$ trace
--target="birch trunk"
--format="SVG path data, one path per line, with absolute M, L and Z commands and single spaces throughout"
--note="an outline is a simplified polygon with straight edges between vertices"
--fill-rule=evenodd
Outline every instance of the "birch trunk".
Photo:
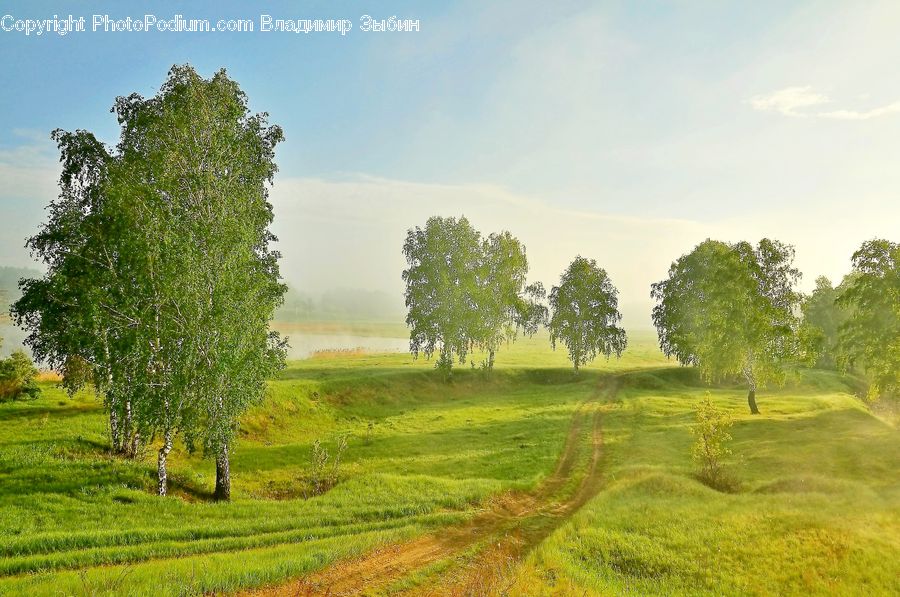
M 134 429 L 132 409 L 132 404 L 130 399 L 126 399 L 125 404 L 125 417 L 123 433 L 123 441 L 122 450 L 129 458 L 136 458 L 140 448 L 140 434 Z
M 122 453 L 122 438 L 120 434 L 121 432 L 119 426 L 118 413 L 115 407 L 115 404 L 110 401 L 110 405 L 109 422 L 110 428 L 111 446 L 113 453 Z
M 164 437 L 164 442 L 158 453 L 158 495 L 163 496 L 167 495 L 167 457 L 172 448 L 172 434 L 170 430 L 166 430 Z

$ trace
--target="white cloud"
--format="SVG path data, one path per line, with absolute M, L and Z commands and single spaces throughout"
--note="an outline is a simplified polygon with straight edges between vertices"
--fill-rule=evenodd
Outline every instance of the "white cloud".
M 849 120 L 865 120 L 890 114 L 900 112 L 900 100 L 886 105 L 865 111 L 845 110 L 839 110 L 828 112 L 824 112 L 817 115 L 823 118 Z
M 830 102 L 829 98 L 814 91 L 811 86 L 791 86 L 766 95 L 756 95 L 748 101 L 754 109 L 760 111 L 776 111 L 789 116 L 808 116 L 809 114 L 799 110 Z
M 828 96 L 817 92 L 810 86 L 792 86 L 764 95 L 757 95 L 747 101 L 756 111 L 775 111 L 787 116 L 845 120 L 866 120 L 900 112 L 900 100 L 885 105 L 867 110 L 840 109 L 831 111 L 816 111 L 808 109 L 832 102 Z M 868 98 L 870 94 L 859 94 L 859 99 Z

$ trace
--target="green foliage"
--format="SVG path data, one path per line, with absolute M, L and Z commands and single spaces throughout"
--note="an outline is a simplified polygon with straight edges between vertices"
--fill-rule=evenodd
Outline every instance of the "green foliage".
M 277 265 L 278 253 L 270 249 L 272 212 L 267 191 L 275 172 L 274 146 L 284 138 L 279 126 L 268 126 L 265 114 L 250 115 L 245 95 L 223 70 L 204 80 L 189 66 L 173 67 L 157 95 L 148 99 L 135 94 L 117 99 L 114 107 L 122 132 L 114 152 L 85 131 L 53 133 L 62 154 L 61 196 L 50 208 L 50 219 L 28 245 L 49 265 L 46 277 L 27 281 L 13 310 L 18 323 L 31 331 L 28 341 L 36 356 L 62 372 L 71 391 L 90 381 L 108 404 L 114 447 L 122 441 L 118 421 L 124 416 L 129 433 L 145 438 L 161 434 L 160 493 L 165 491 L 165 458 L 179 432 L 191 447 L 198 443 L 209 453 L 227 455 L 238 415 L 262 397 L 266 382 L 284 362 L 284 343 L 267 325 L 284 292 Z
M 408 311 L 406 321 L 410 329 L 410 350 L 415 357 L 423 353 L 429 360 L 435 352 L 440 351 L 436 367 L 449 376 L 455 358 L 462 364 L 476 340 L 478 325 L 476 307 L 480 293 L 476 275 L 476 266 L 481 260 L 481 237 L 466 218 L 451 218 L 433 217 L 428 220 L 424 229 L 417 227 L 408 231 L 403 250 L 408 266 L 402 275 L 406 285 L 405 300 Z
M 845 288 L 838 300 L 838 304 L 849 312 L 844 323 L 840 325 L 838 346 L 845 366 L 861 366 L 872 380 L 870 395 L 875 398 L 881 394 L 900 394 L 900 244 L 884 240 L 871 240 L 864 243 L 853 255 L 853 270 L 844 283 Z
M 515 338 L 517 330 L 515 326 L 518 309 L 526 279 L 528 264 L 524 248 L 519 241 L 508 232 L 505 231 L 499 234 L 493 233 L 483 240 L 480 259 L 476 267 L 476 281 L 478 288 L 475 305 L 476 327 L 473 333 L 473 339 L 477 345 L 488 352 L 486 368 L 493 369 L 494 354 L 504 342 L 508 342 Z
M 0 322 L 4 322 L 8 314 L 9 304 L 17 300 L 20 295 L 19 285 L 19 281 L 25 278 L 32 278 L 40 275 L 41 273 L 31 268 L 21 268 L 6 266 L 0 266 Z
M 616 325 L 622 318 L 618 310 L 618 292 L 605 271 L 597 266 L 596 262 L 577 256 L 561 276 L 560 284 L 551 290 L 549 302 L 552 313 L 548 324 L 551 342 L 555 350 L 557 343 L 565 344 L 576 374 L 580 367 L 595 359 L 598 354 L 604 354 L 608 360 L 613 353 L 619 358 L 627 345 L 626 331 Z
M 657 302 L 652 314 L 662 350 L 666 356 L 674 356 L 680 363 L 698 367 L 704 379 L 711 382 L 741 375 L 746 379 L 750 390 L 751 410 L 755 411 L 755 393 L 758 384 L 770 382 L 782 383 L 785 378 L 784 364 L 803 356 L 799 333 L 800 322 L 796 315 L 801 297 L 794 288 L 801 275 L 793 266 L 794 249 L 774 240 L 764 239 L 755 248 L 744 242 L 731 245 L 720 241 L 706 240 L 671 265 L 667 279 L 652 285 L 651 295 Z
M 37 398 L 41 392 L 35 381 L 38 372 L 31 359 L 23 350 L 15 350 L 7 359 L 0 359 L 0 399 L 19 398 L 23 396 L 31 398 Z
M 546 318 L 546 309 L 541 302 L 544 297 L 543 286 L 538 283 L 525 287 L 528 265 L 524 246 L 508 232 L 493 234 L 483 239 L 465 217 L 455 218 L 431 217 L 424 228 L 417 227 L 408 231 L 403 250 L 408 266 L 402 275 L 406 285 L 405 298 L 408 311 L 406 321 L 410 329 L 410 351 L 416 356 L 421 353 L 430 358 L 436 352 L 440 352 L 436 367 L 449 377 L 454 360 L 464 364 L 468 354 L 476 347 L 487 353 L 483 368 L 493 369 L 495 353 L 503 343 L 514 340 L 519 330 L 528 335 L 534 335 Z
M 732 438 L 728 431 L 734 422 L 729 414 L 715 405 L 708 395 L 696 405 L 695 411 L 696 421 L 691 431 L 696 439 L 692 448 L 692 456 L 699 465 L 699 475 L 701 479 L 712 487 L 720 489 L 725 487 L 725 479 L 722 469 L 722 459 L 730 455 L 731 451 L 726 445 Z
M 832 369 L 837 368 L 838 332 L 840 327 L 848 317 L 847 311 L 836 303 L 841 292 L 841 288 L 834 288 L 829 279 L 823 276 L 816 279 L 816 286 L 810 296 L 804 298 L 802 305 L 804 331 L 810 344 L 810 350 L 817 355 L 816 367 Z

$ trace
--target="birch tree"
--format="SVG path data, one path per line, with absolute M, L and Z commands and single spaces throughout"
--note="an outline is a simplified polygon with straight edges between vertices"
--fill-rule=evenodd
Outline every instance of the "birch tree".
M 137 315 L 123 298 L 129 290 L 131 276 L 122 270 L 120 256 L 128 254 L 129 238 L 123 225 L 130 205 L 114 205 L 104 191 L 109 166 L 113 159 L 108 149 L 87 131 L 66 132 L 58 130 L 52 133 L 61 153 L 60 195 L 49 207 L 49 220 L 26 242 L 33 255 L 45 263 L 48 272 L 44 277 L 21 281 L 22 297 L 10 307 L 15 322 L 29 331 L 26 341 L 37 359 L 48 364 L 62 374 L 64 387 L 72 393 L 87 383 L 92 383 L 108 408 L 111 445 L 115 452 L 133 456 L 139 447 L 140 437 L 133 420 L 130 368 L 133 363 L 125 354 L 133 341 L 132 330 Z
M 274 148 L 284 138 L 280 127 L 268 125 L 266 114 L 250 115 L 246 96 L 224 70 L 205 80 L 188 66 L 173 68 L 157 96 L 145 99 L 137 94 L 117 99 L 115 110 L 123 129 L 119 150 L 123 163 L 111 186 L 111 193 L 131 198 L 137 207 L 133 210 L 143 223 L 143 279 L 147 313 L 141 324 L 148 325 L 151 370 L 157 378 L 148 388 L 144 420 L 164 438 L 159 454 L 160 487 L 164 487 L 165 464 L 172 438 L 181 431 L 189 448 L 200 447 L 216 461 L 216 498 L 230 498 L 230 458 L 238 417 L 252 404 L 262 399 L 266 382 L 284 364 L 284 343 L 268 325 L 287 288 L 280 281 L 277 252 L 270 247 L 276 239 L 269 229 L 274 216 L 267 192 L 275 173 Z
M 709 382 L 740 376 L 747 382 L 748 404 L 752 414 L 759 414 L 755 396 L 759 387 L 770 382 L 783 383 L 785 376 L 784 364 L 803 357 L 798 333 L 800 322 L 798 315 L 801 296 L 795 289 L 801 273 L 793 267 L 794 249 L 775 240 L 763 239 L 756 248 L 745 242 L 735 244 L 706 240 L 671 265 L 667 279 L 652 285 L 651 295 L 657 302 L 652 314 L 663 352 L 683 364 L 697 366 L 703 378 Z
M 519 330 L 517 323 L 522 320 L 522 296 L 528 270 L 528 264 L 524 246 L 508 232 L 492 233 L 482 242 L 480 261 L 478 265 L 477 278 L 478 289 L 475 325 L 472 335 L 479 347 L 487 353 L 485 365 L 488 370 L 492 370 L 495 362 L 495 355 L 502 343 L 513 341 Z
M 431 217 L 424 227 L 409 230 L 402 250 L 409 266 L 402 274 L 406 287 L 407 324 L 410 328 L 410 350 L 414 355 L 423 354 L 429 359 L 436 351 L 440 354 L 436 366 L 449 378 L 454 361 L 465 362 L 467 356 L 475 347 L 487 353 L 483 366 L 488 370 L 493 370 L 496 353 L 504 342 L 512 342 L 520 332 L 531 336 L 546 322 L 547 310 L 543 304 L 546 294 L 542 285 L 537 283 L 526 286 L 528 263 L 524 245 L 509 232 L 493 233 L 485 238 L 464 218 Z
M 559 285 L 552 288 L 550 295 L 550 314 L 549 326 L 551 343 L 554 349 L 560 342 L 566 346 L 576 374 L 582 366 L 590 362 L 601 354 L 609 358 L 614 354 L 619 358 L 627 345 L 625 330 L 617 326 L 622 317 L 618 310 L 618 292 L 605 271 L 594 261 L 577 256 L 562 274 Z
M 846 319 L 839 327 L 838 349 L 843 366 L 858 366 L 865 370 L 872 383 L 869 392 L 871 399 L 886 394 L 900 394 L 900 244 L 881 239 L 865 241 L 852 257 L 853 269 L 843 283 L 838 305 L 846 311 Z
M 423 353 L 428 359 L 436 352 L 440 353 L 435 366 L 449 379 L 454 361 L 465 362 L 466 356 L 478 339 L 479 317 L 478 309 L 480 289 L 476 276 L 477 265 L 481 260 L 481 236 L 465 217 L 457 218 L 431 217 L 423 228 L 417 227 L 408 231 L 403 250 L 408 266 L 402 275 L 406 285 L 405 300 L 408 311 L 406 321 L 410 329 L 410 349 L 415 357 Z
M 166 495 L 168 482 L 167 459 L 179 434 L 189 449 L 201 448 L 217 462 L 216 497 L 230 497 L 230 452 L 239 415 L 263 395 L 266 380 L 284 364 L 284 342 L 267 326 L 285 290 L 279 279 L 278 253 L 271 249 L 273 212 L 267 196 L 275 171 L 274 146 L 284 138 L 280 127 L 268 125 L 266 114 L 250 115 L 245 95 L 223 70 L 204 80 L 190 66 L 174 67 L 157 95 L 148 99 L 136 94 L 118 98 L 113 108 L 122 131 L 114 152 L 105 147 L 88 132 L 56 133 L 64 161 L 60 198 L 51 205 L 49 221 L 28 244 L 49 265 L 46 277 L 24 283 L 23 296 L 13 310 L 18 322 L 30 330 L 29 343 L 37 355 L 59 369 L 72 389 L 91 381 L 103 394 L 109 408 L 113 445 L 122 445 L 122 436 L 157 442 L 158 494 Z M 128 431 L 123 436 L 121 416 Z

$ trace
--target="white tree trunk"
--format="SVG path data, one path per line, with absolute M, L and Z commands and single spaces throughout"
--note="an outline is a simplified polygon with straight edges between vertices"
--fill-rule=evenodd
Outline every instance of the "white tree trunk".
M 158 495 L 163 496 L 167 495 L 167 483 L 168 479 L 167 472 L 167 457 L 172 448 L 172 434 L 170 430 L 166 430 L 164 437 L 164 442 L 158 453 Z

